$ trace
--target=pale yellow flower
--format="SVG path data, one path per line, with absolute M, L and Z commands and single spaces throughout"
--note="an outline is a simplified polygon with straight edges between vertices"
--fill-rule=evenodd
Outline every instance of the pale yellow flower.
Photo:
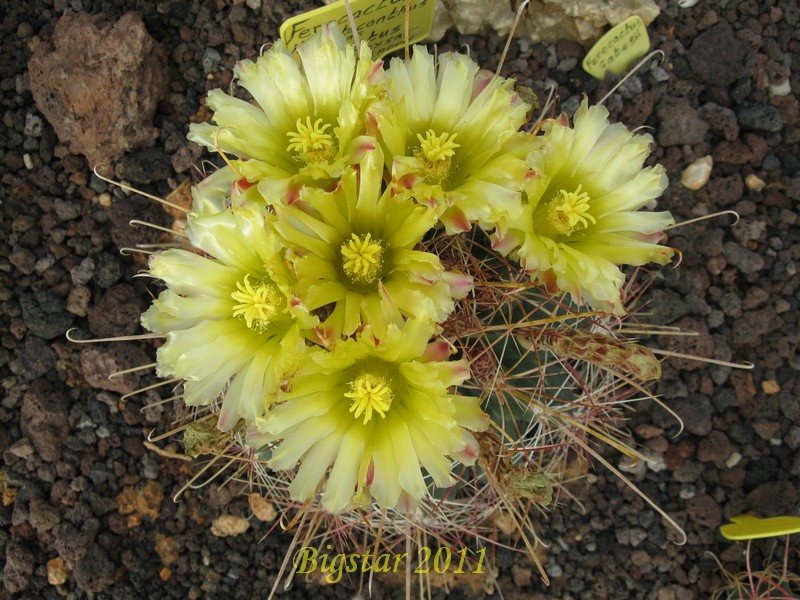
M 233 69 L 236 82 L 250 93 L 257 105 L 243 101 L 218 90 L 208 92 L 207 103 L 214 112 L 214 124 L 192 125 L 188 138 L 213 150 L 219 150 L 239 158 L 231 164 L 248 182 L 257 183 L 264 198 L 271 202 L 293 199 L 302 185 L 329 186 L 363 150 L 364 115 L 367 109 L 382 92 L 382 62 L 373 60 L 367 44 L 362 44 L 357 59 L 353 47 L 349 45 L 336 24 L 329 23 L 294 51 L 289 51 L 280 40 L 254 62 L 244 59 Z
M 394 184 L 398 190 L 407 190 L 410 197 L 435 209 L 450 232 L 465 231 L 475 221 L 490 228 L 499 217 L 517 218 L 521 210 L 520 201 L 522 182 L 528 169 L 525 159 L 531 147 L 530 137 L 520 133 L 531 107 L 514 92 L 513 81 L 480 69 L 473 59 L 462 54 L 446 53 L 435 59 L 424 47 L 415 46 L 410 61 L 393 59 L 386 73 L 387 97 L 368 111 L 374 122 L 374 133 L 382 144 Z
M 261 441 L 280 440 L 272 450 L 269 465 L 276 470 L 285 470 L 300 466 L 289 488 L 292 497 L 299 501 L 309 501 L 322 492 L 322 504 L 330 512 L 337 513 L 374 500 L 381 507 L 409 511 L 429 492 L 425 471 L 436 486 L 451 486 L 455 481 L 451 473 L 454 459 L 470 465 L 477 458 L 478 445 L 470 432 L 485 429 L 490 421 L 480 408 L 479 399 L 451 393 L 450 388 L 469 377 L 469 366 L 463 361 L 448 361 L 439 352 L 440 344 L 428 344 L 433 331 L 433 324 L 422 320 L 410 320 L 403 329 L 390 325 L 386 336 L 379 341 L 368 326 L 358 337 L 338 344 L 333 351 L 315 349 L 298 369 L 279 396 L 279 402 L 257 425 L 263 436 Z
M 361 325 L 369 324 L 378 337 L 384 335 L 390 323 L 401 324 L 404 317 L 424 317 L 441 323 L 453 311 L 455 300 L 462 298 L 471 290 L 472 280 L 468 275 L 445 271 L 436 255 L 415 248 L 436 223 L 436 215 L 432 209 L 395 196 L 390 188 L 383 191 L 383 156 L 378 148 L 364 155 L 358 166 L 345 172 L 338 187 L 330 192 L 305 187 L 298 202 L 287 205 L 276 205 L 275 227 L 289 249 L 287 257 L 297 279 L 295 293 L 311 311 L 324 310 L 323 343 L 333 343 L 338 337 L 352 335 Z
M 270 216 L 262 206 L 243 206 L 235 208 L 220 208 L 202 216 L 194 213 L 189 216 L 187 234 L 193 246 L 208 255 L 202 256 L 185 250 L 171 249 L 152 256 L 149 274 L 164 281 L 167 287 L 142 316 L 142 323 L 148 330 L 165 335 L 166 341 L 157 352 L 157 371 L 160 376 L 183 378 L 183 400 L 188 406 L 208 405 L 223 395 L 218 426 L 225 431 L 242 418 L 251 423 L 265 413 L 285 378 L 306 355 L 305 336 L 316 324 L 292 294 L 290 277 L 282 262 L 280 241 L 269 225 Z
M 615 313 L 623 312 L 621 294 L 625 278 L 619 267 L 623 265 L 666 264 L 673 255 L 672 249 L 659 245 L 664 228 L 674 223 L 671 213 L 639 209 L 651 208 L 669 183 L 662 166 L 643 167 L 652 139 L 650 135 L 634 135 L 622 124 L 609 124 L 604 106 L 589 106 L 585 97 L 571 128 L 565 118 L 545 123 L 545 134 L 538 139 L 538 148 L 528 156 L 533 172 L 526 182 L 523 216 L 517 220 L 501 219 L 492 237 L 495 249 L 518 258 L 532 277 L 547 284 L 551 291 L 569 292 L 577 303 L 588 302 L 592 307 Z

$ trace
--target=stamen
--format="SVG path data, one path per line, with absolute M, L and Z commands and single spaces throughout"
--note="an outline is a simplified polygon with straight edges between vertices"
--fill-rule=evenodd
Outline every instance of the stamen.
M 341 251 L 343 262 L 343 269 L 346 275 L 355 282 L 366 284 L 374 282 L 379 276 L 383 263 L 383 248 L 380 240 L 372 240 L 370 233 L 360 236 L 352 232 L 351 239 L 342 244 Z
M 461 146 L 453 141 L 457 134 L 442 133 L 438 138 L 433 130 L 429 128 L 424 137 L 420 134 L 416 134 L 421 145 L 415 156 L 420 162 L 424 173 L 425 182 L 439 184 L 450 174 L 451 160 L 455 153 L 455 149 Z
M 297 131 L 287 133 L 290 143 L 287 147 L 288 152 L 294 152 L 300 160 L 308 164 L 319 163 L 332 157 L 335 151 L 335 142 L 332 134 L 325 131 L 332 126 L 323 122 L 321 118 L 317 119 L 312 126 L 311 117 L 307 117 L 304 125 L 299 118 L 296 123 Z
M 364 373 L 349 383 L 351 391 L 343 395 L 352 400 L 349 412 L 354 413 L 354 418 L 359 419 L 363 413 L 365 426 L 371 420 L 373 411 L 378 413 L 382 418 L 389 409 L 393 400 L 393 393 L 386 380 L 382 377 L 369 373 Z
M 278 313 L 283 300 L 281 295 L 274 285 L 264 282 L 259 283 L 253 286 L 249 280 L 250 275 L 246 275 L 243 282 L 237 282 L 238 291 L 231 293 L 232 299 L 239 303 L 233 306 L 233 317 L 243 317 L 248 328 L 260 332 L 264 331 Z
M 429 163 L 433 163 L 442 161 L 452 157 L 456 148 L 461 146 L 453 141 L 457 134 L 453 134 L 443 133 L 437 137 L 431 128 L 426 133 L 424 139 L 421 134 L 416 134 L 420 142 L 421 151 L 425 158 Z
M 575 192 L 568 192 L 562 188 L 548 204 L 548 221 L 560 235 L 568 236 L 578 230 L 587 228 L 590 221 L 596 224 L 596 219 L 589 212 L 589 195 L 581 190 L 583 185 L 579 185 Z

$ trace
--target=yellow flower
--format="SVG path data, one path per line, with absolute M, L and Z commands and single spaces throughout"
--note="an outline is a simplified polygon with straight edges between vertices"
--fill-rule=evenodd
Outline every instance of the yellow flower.
M 185 380 L 183 394 L 186 405 L 208 405 L 224 393 L 219 418 L 219 428 L 226 431 L 242 418 L 250 423 L 264 414 L 284 379 L 305 355 L 305 334 L 318 322 L 307 314 L 291 293 L 291 281 L 281 258 L 280 240 L 269 227 L 269 216 L 263 207 L 242 206 L 234 209 L 223 208 L 206 215 L 190 214 L 186 232 L 192 244 L 208 256 L 202 256 L 185 250 L 171 249 L 152 256 L 149 274 L 164 281 L 167 287 L 142 316 L 142 323 L 148 330 L 165 335 L 166 341 L 157 352 L 157 373 L 163 377 L 178 377 Z M 209 200 L 210 186 L 199 198 Z
M 373 61 L 368 46 L 362 43 L 357 60 L 353 46 L 348 46 L 338 26 L 331 22 L 291 53 L 280 40 L 255 62 L 243 60 L 233 69 L 237 83 L 250 93 L 257 106 L 233 97 L 219 90 L 208 92 L 207 103 L 214 112 L 215 125 L 207 124 L 192 125 L 188 138 L 212 150 L 220 150 L 240 158 L 231 164 L 247 181 L 258 184 L 263 197 L 271 202 L 292 199 L 302 185 L 328 186 L 340 176 L 345 168 L 363 149 L 364 114 L 369 105 L 382 93 L 382 63 Z
M 530 137 L 520 133 L 531 107 L 515 93 L 512 81 L 481 70 L 471 57 L 447 52 L 436 59 L 423 47 L 415 46 L 412 58 L 408 62 L 393 58 L 386 74 L 388 95 L 368 112 L 375 124 L 374 133 L 381 143 L 396 187 L 407 190 L 418 201 L 433 207 L 450 233 L 469 229 L 471 220 L 490 228 L 500 216 L 515 218 L 520 214 L 521 183 L 528 169 L 525 158 L 530 150 Z
M 488 417 L 480 408 L 478 398 L 452 394 L 447 389 L 469 378 L 469 366 L 463 361 L 441 361 L 437 344 L 427 344 L 433 332 L 433 323 L 412 319 L 402 329 L 390 324 L 386 338 L 377 340 L 368 326 L 358 337 L 337 345 L 333 351 L 316 349 L 292 377 L 279 397 L 279 402 L 257 425 L 265 440 L 281 440 L 273 450 L 269 463 L 274 470 L 285 470 L 300 466 L 289 488 L 292 497 L 299 501 L 309 501 L 322 491 L 322 504 L 330 512 L 337 513 L 374 498 L 379 506 L 404 511 L 412 510 L 428 490 L 423 468 L 437 486 L 453 486 L 452 463 L 454 459 L 470 465 L 477 457 L 477 443 L 469 431 L 484 430 L 488 424 Z
M 436 222 L 436 216 L 432 209 L 394 196 L 390 188 L 383 191 L 383 158 L 379 148 L 365 154 L 358 166 L 345 172 L 339 185 L 332 193 L 313 188 L 304 189 L 298 201 L 289 205 L 276 205 L 275 227 L 289 249 L 287 256 L 298 282 L 294 292 L 311 311 L 325 308 L 323 343 L 333 342 L 337 337 L 351 335 L 363 324 L 370 324 L 378 338 L 384 335 L 390 323 L 401 324 L 403 317 L 421 316 L 442 323 L 452 311 L 455 299 L 463 298 L 471 289 L 472 279 L 465 275 L 445 271 L 436 255 L 414 249 Z
M 571 128 L 565 118 L 546 123 L 544 135 L 537 138 L 538 148 L 529 157 L 533 173 L 526 183 L 522 217 L 516 220 L 501 219 L 493 235 L 493 245 L 499 251 L 517 257 L 532 277 L 545 283 L 551 289 L 570 293 L 577 303 L 588 302 L 592 307 L 615 313 L 622 313 L 621 291 L 625 280 L 619 265 L 667 264 L 672 256 L 672 250 L 658 244 L 664 228 L 674 223 L 670 212 L 655 212 L 639 209 L 652 207 L 667 185 L 667 177 L 662 166 L 642 168 L 653 139 L 648 135 L 634 135 L 622 124 L 609 124 L 607 110 L 601 106 L 589 107 L 585 97 Z

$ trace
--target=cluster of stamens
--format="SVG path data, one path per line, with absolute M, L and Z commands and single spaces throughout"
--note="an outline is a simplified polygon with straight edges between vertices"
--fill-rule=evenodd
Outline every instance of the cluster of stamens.
M 548 220 L 551 226 L 562 236 L 569 236 L 575 232 L 588 227 L 590 221 L 594 224 L 597 220 L 589 213 L 590 199 L 588 194 L 582 191 L 582 185 L 578 185 L 574 193 L 561 189 L 547 205 L 548 213 Z
M 307 164 L 315 164 L 332 158 L 336 150 L 334 136 L 326 131 L 332 126 L 319 118 L 312 124 L 311 117 L 306 117 L 305 125 L 299 118 L 296 123 L 297 131 L 287 133 L 289 140 L 288 151 L 295 154 L 301 161 Z
M 283 299 L 278 289 L 273 285 L 264 280 L 254 285 L 250 282 L 250 276 L 246 275 L 243 281 L 237 282 L 237 290 L 230 295 L 237 304 L 233 308 L 233 316 L 243 318 L 247 327 L 262 333 L 274 319 L 280 310 Z
M 430 183 L 440 183 L 450 174 L 451 162 L 456 150 L 460 145 L 454 142 L 456 134 L 443 133 L 437 137 L 433 130 L 429 129 L 424 136 L 417 134 L 420 146 L 414 156 L 420 161 L 425 180 Z
M 383 264 L 383 247 L 380 240 L 373 240 L 370 233 L 363 235 L 352 233 L 350 239 L 343 243 L 340 250 L 343 261 L 342 265 L 344 273 L 354 282 L 361 284 L 371 284 L 378 278 Z
M 371 373 L 363 373 L 349 383 L 351 391 L 343 395 L 352 400 L 349 412 L 353 413 L 354 419 L 359 419 L 363 413 L 364 417 L 363 424 L 367 424 L 371 419 L 374 411 L 383 418 L 391 406 L 393 399 L 393 393 L 385 378 Z

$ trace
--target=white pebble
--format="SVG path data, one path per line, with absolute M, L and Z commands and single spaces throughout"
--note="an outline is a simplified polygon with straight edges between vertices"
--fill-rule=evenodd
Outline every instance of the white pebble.
M 791 94 L 791 84 L 788 78 L 779 84 L 773 84 L 769 86 L 770 93 L 774 96 L 785 96 Z
M 726 467 L 731 468 L 735 466 L 739 463 L 743 456 L 737 452 L 733 452 L 728 458 L 725 463 Z
M 681 182 L 683 186 L 691 190 L 698 190 L 704 186 L 709 180 L 713 165 L 713 158 L 709 155 L 696 160 L 689 165 L 683 172 L 681 178 Z
M 690 8 L 697 4 L 699 0 L 678 0 L 678 6 L 682 8 Z

